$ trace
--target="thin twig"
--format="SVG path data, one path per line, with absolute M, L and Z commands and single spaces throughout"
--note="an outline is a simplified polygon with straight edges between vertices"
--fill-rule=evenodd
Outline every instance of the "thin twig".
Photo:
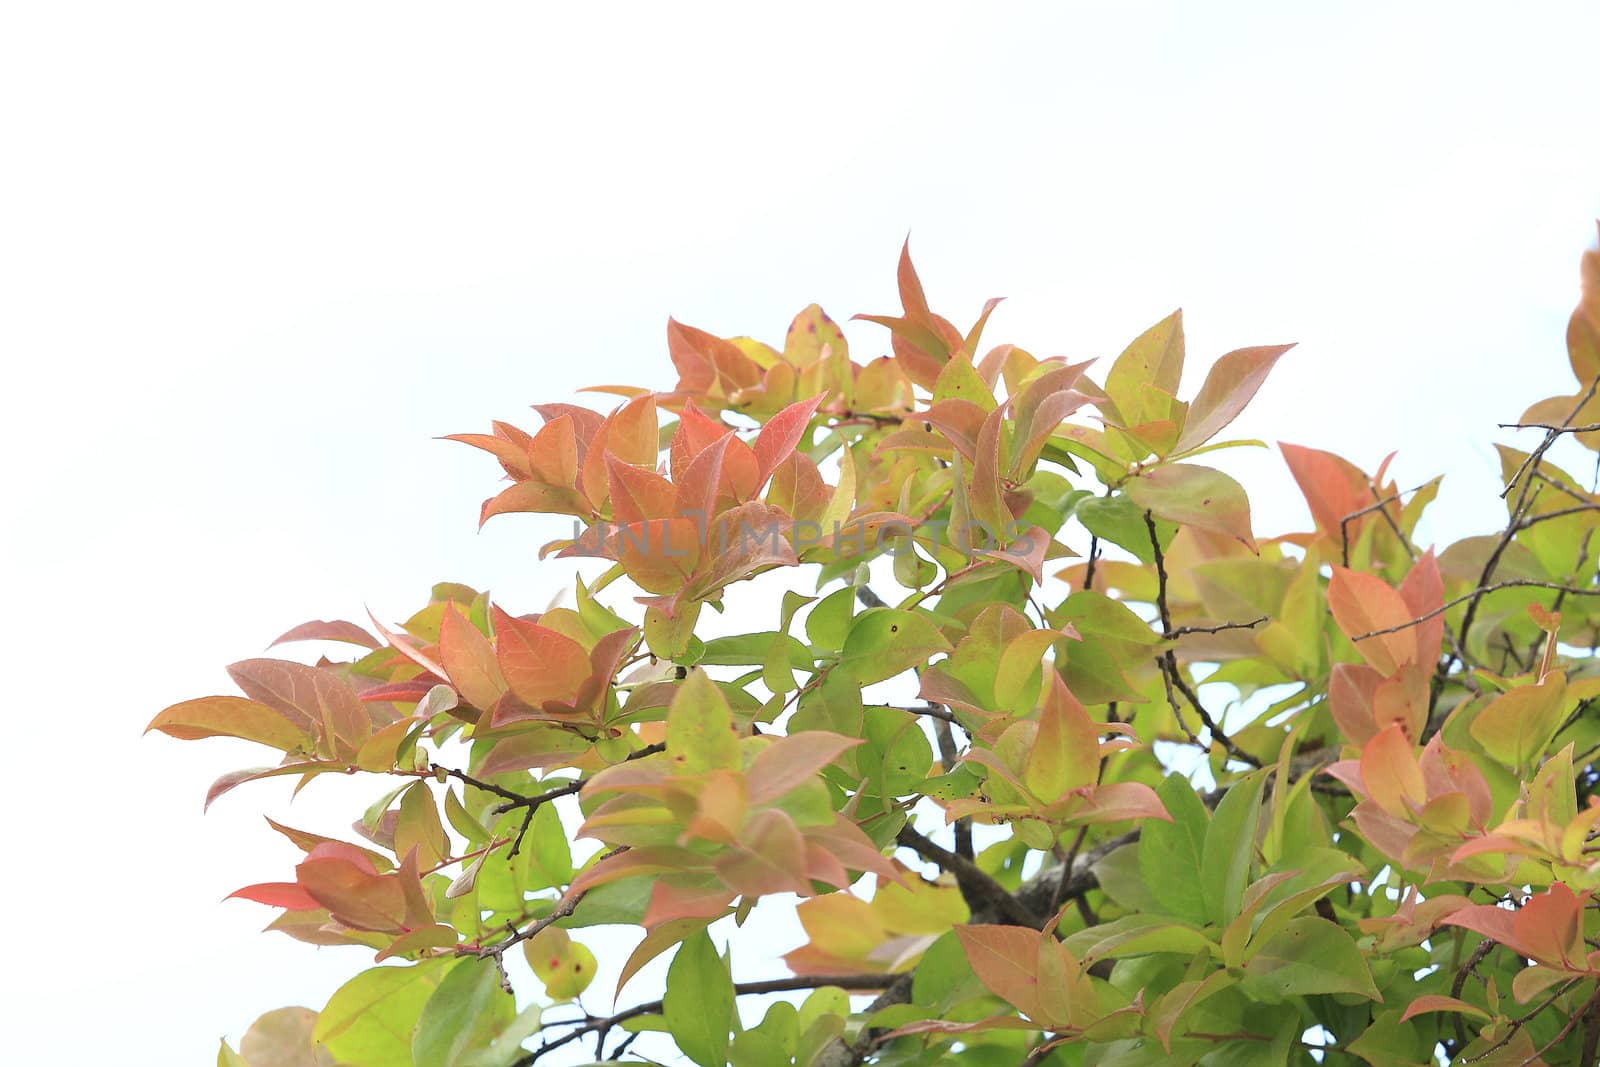
M 870 974 L 841 974 L 802 976 L 738 983 L 732 986 L 736 995 L 755 995 L 829 987 L 858 991 L 879 990 L 892 983 L 899 976 Z M 608 1016 L 588 1018 L 572 1031 L 558 1039 L 543 1044 L 514 1061 L 514 1067 L 528 1067 L 548 1053 L 592 1033 L 605 1033 L 624 1022 L 639 1016 L 662 1013 L 665 1000 L 655 1000 L 636 1005 Z
M 1558 433 L 1580 433 L 1600 431 L 1600 423 L 1596 423 L 1578 426 L 1537 422 L 1533 423 L 1504 423 L 1498 424 L 1499 428 L 1506 429 L 1541 429 Z
M 1209 626 L 1181 626 L 1174 629 L 1165 630 L 1160 636 L 1164 640 L 1173 640 L 1179 637 L 1190 634 L 1213 634 L 1235 629 L 1251 629 L 1269 620 L 1269 616 L 1262 615 L 1254 619 L 1244 622 L 1230 622 Z
M 1261 766 L 1261 761 L 1238 747 L 1206 710 L 1193 690 L 1182 676 L 1173 650 L 1169 648 L 1156 658 L 1166 681 L 1168 700 L 1180 725 L 1184 726 L 1181 714 L 1171 692 L 1175 686 L 1192 706 L 1215 743 L 1221 744 L 1230 756 L 1256 767 Z M 1146 510 L 1145 518 L 1153 553 L 1153 559 L 1158 578 L 1157 607 L 1164 634 L 1174 632 L 1167 600 L 1167 578 L 1164 557 L 1153 515 Z M 1191 738 L 1199 745 L 1198 738 L 1190 731 Z
M 1402 623 L 1389 627 L 1352 636 L 1349 640 L 1356 642 L 1409 629 L 1426 621 L 1461 603 L 1502 589 L 1523 587 L 1555 590 L 1574 595 L 1600 596 L 1600 588 L 1584 588 L 1531 579 L 1511 579 L 1478 588 L 1445 602 L 1442 606 Z

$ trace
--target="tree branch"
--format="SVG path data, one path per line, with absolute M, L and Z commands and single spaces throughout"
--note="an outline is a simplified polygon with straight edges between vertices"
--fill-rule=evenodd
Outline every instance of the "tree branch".
M 910 849 L 955 877 L 972 911 L 986 907 L 996 912 L 1014 925 L 1028 926 L 1037 929 L 1043 926 L 1045 920 L 1029 908 L 1019 903 L 1015 897 L 970 859 L 942 847 L 907 824 L 898 832 L 897 845 Z
M 736 995 L 755 995 L 829 987 L 836 987 L 848 990 L 878 990 L 894 983 L 899 976 L 872 974 L 843 974 L 802 976 L 738 983 L 733 986 Z M 586 1018 L 572 1031 L 558 1039 L 544 1043 L 514 1061 L 514 1067 L 527 1067 L 549 1053 L 592 1033 L 605 1034 L 623 1022 L 639 1016 L 660 1013 L 664 1007 L 663 999 L 638 1004 L 608 1016 Z M 568 1025 L 568 1023 L 553 1023 L 548 1026 Z

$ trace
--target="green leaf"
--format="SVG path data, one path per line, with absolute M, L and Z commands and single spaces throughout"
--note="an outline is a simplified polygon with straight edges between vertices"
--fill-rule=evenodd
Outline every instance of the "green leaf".
M 857 752 L 858 765 L 866 778 L 878 778 L 885 798 L 900 796 L 915 791 L 931 770 L 934 755 L 927 735 L 920 727 L 916 716 L 895 708 L 877 707 L 865 710 L 864 726 L 868 747 Z
M 448 972 L 450 961 L 430 960 L 407 966 L 381 966 L 365 970 L 337 989 L 319 1016 L 312 1040 L 323 1046 L 345 1067 L 402 1067 L 412 1064 L 412 1036 L 424 1005 Z
M 332 1067 L 333 1061 L 326 1051 L 314 1047 L 313 1035 L 318 1013 L 303 1007 L 287 1007 L 268 1012 L 257 1019 L 241 1039 L 238 1056 L 242 1062 L 254 1067 Z
M 487 1046 L 495 1035 L 516 1016 L 514 1001 L 500 987 L 499 974 L 492 960 L 465 959 L 452 968 L 423 1006 L 411 1044 L 414 1067 L 464 1067 L 473 1051 Z
M 1072 935 L 1064 941 L 1068 951 L 1086 965 L 1101 959 L 1114 959 L 1158 953 L 1177 953 L 1187 958 L 1205 955 L 1213 943 L 1192 926 L 1155 915 L 1129 915 L 1109 922 L 1089 927 Z
M 1230 476 L 1215 469 L 1195 464 L 1172 464 L 1151 468 L 1124 484 L 1124 491 L 1134 504 L 1158 518 L 1235 538 L 1255 552 L 1256 547 L 1251 528 L 1248 498 L 1242 486 Z
M 669 708 L 666 734 L 667 754 L 678 768 L 689 774 L 721 769 L 738 769 L 741 765 L 738 740 L 731 711 L 720 690 L 704 671 L 697 668 L 680 684 Z
M 567 833 L 561 822 L 555 805 L 546 803 L 536 809 L 518 859 L 522 866 L 521 872 L 523 888 L 533 890 L 565 885 L 571 882 L 574 873 Z
M 683 942 L 669 967 L 663 1009 L 667 1025 L 680 1050 L 701 1067 L 726 1067 L 734 1014 L 735 995 L 727 963 L 717 953 L 707 933 L 703 929 Z
M 1479 712 L 1470 724 L 1469 731 L 1490 756 L 1514 770 L 1529 770 L 1540 756 L 1563 719 L 1566 708 L 1564 675 L 1557 672 L 1539 684 L 1519 686 L 1496 698 Z
M 1293 920 L 1255 954 L 1245 966 L 1245 976 L 1241 985 L 1244 992 L 1271 1004 L 1290 996 L 1314 994 L 1350 993 L 1376 1000 L 1380 999 L 1361 951 L 1349 935 L 1336 924 L 1315 916 L 1307 916 Z
M 853 614 L 855 591 L 853 587 L 847 586 L 830 594 L 812 607 L 806 617 L 805 628 L 809 641 L 819 649 L 830 651 L 840 649 L 848 634 Z
M 251 1067 L 248 1063 L 223 1040 L 220 1044 L 217 1060 L 217 1067 Z
M 1154 563 L 1154 557 L 1143 509 L 1122 493 L 1108 497 L 1097 497 L 1081 501 L 1076 508 L 1075 516 L 1090 533 L 1128 551 L 1143 563 Z M 1175 530 L 1169 523 L 1158 523 L 1157 529 L 1164 551 Z
M 1143 824 L 1137 851 L 1140 877 L 1164 913 L 1202 925 L 1210 921 L 1211 912 L 1207 905 L 1203 885 L 1203 854 L 1210 821 L 1209 815 L 1190 783 L 1182 775 L 1172 774 L 1157 787 L 1157 794 L 1173 818 L 1171 823 L 1151 819 Z
M 865 612 L 854 620 L 843 646 L 840 668 L 849 672 L 859 684 L 864 685 L 889 679 L 909 669 L 922 666 L 936 653 L 949 651 L 950 646 L 933 622 L 923 615 L 912 611 L 882 608 L 874 608 Z
M 1264 773 L 1256 770 L 1232 786 L 1219 804 L 1207 830 L 1202 853 L 1201 886 L 1210 920 L 1224 926 L 1238 915 L 1255 851 L 1254 841 L 1260 813 L 1260 802 L 1264 781 Z
M 1168 412 L 1148 410 L 1147 384 L 1175 397 L 1179 386 L 1184 359 L 1184 340 L 1181 310 L 1177 310 L 1147 330 L 1134 340 L 1115 361 L 1106 377 L 1105 391 L 1116 405 L 1125 425 L 1132 427 L 1153 418 L 1165 418 Z

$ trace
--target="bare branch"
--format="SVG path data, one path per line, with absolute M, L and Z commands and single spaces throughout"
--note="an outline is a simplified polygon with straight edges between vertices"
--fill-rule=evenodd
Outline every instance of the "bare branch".
M 1352 642 L 1358 642 L 1382 635 L 1399 632 L 1418 625 L 1440 614 L 1461 603 L 1474 600 L 1486 594 L 1505 589 L 1522 587 L 1555 590 L 1565 594 L 1591 596 L 1600 596 L 1600 588 L 1587 588 L 1570 586 L 1558 583 L 1529 579 L 1511 579 L 1483 586 L 1445 602 L 1442 606 L 1395 626 L 1363 633 L 1350 638 Z
M 1499 428 L 1506 429 L 1540 429 L 1557 433 L 1580 433 L 1600 431 L 1600 423 L 1596 423 L 1578 426 L 1573 426 L 1561 424 L 1535 422 L 1533 423 L 1504 423 L 1498 424 Z
M 897 975 L 857 974 L 801 976 L 737 983 L 733 987 L 736 995 L 756 995 L 830 987 L 856 991 L 880 990 L 896 982 Z M 590 1034 L 605 1034 L 622 1023 L 640 1016 L 661 1013 L 665 1007 L 662 999 L 636 1005 L 608 1016 L 586 1018 L 572 1031 L 555 1040 L 544 1043 L 514 1061 L 514 1067 L 527 1067 L 551 1052 Z M 549 1026 L 568 1025 L 564 1023 L 554 1023 Z
M 1269 616 L 1263 615 L 1245 622 L 1230 622 L 1209 626 L 1183 626 L 1167 630 L 1160 635 L 1163 640 L 1172 640 L 1188 634 L 1213 634 L 1225 631 L 1239 629 L 1251 629 L 1269 620 Z

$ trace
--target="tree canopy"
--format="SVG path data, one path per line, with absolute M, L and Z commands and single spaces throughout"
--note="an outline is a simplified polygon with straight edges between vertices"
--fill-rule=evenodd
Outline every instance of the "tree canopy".
M 282 754 L 277 763 L 224 775 L 205 803 L 258 778 L 369 774 L 375 798 L 344 841 L 267 820 L 304 858 L 233 895 L 274 910 L 268 930 L 374 954 L 324 1006 L 263 1014 L 219 1066 L 488 1067 L 684 1057 L 700 1066 L 1367 1064 L 1593 1065 L 1600 1039 L 1599 843 L 1600 668 L 1600 495 L 1549 453 L 1600 449 L 1600 252 L 1582 257 L 1583 298 L 1567 329 L 1573 393 L 1536 401 L 1510 426 L 1524 447 L 1503 446 L 1505 525 L 1440 548 L 1414 537 L 1440 480 L 1409 488 L 1313 446 L 1279 444 L 1314 528 L 1268 536 L 1254 529 L 1247 490 L 1206 454 L 1250 444 L 1225 433 L 1291 346 L 1243 347 L 1216 358 L 1194 395 L 1180 399 L 1184 323 L 1175 311 L 1103 364 L 1071 363 L 983 339 L 994 300 L 964 330 L 930 308 L 907 249 L 898 262 L 899 312 L 857 316 L 886 329 L 891 353 L 858 363 L 837 323 L 814 304 L 796 315 L 780 347 L 668 322 L 671 387 L 602 386 L 614 408 L 534 404 L 542 426 L 453 435 L 494 458 L 509 482 L 482 505 L 481 521 L 526 511 L 572 517 L 573 533 L 541 554 L 591 560 L 564 605 L 534 612 L 447 581 L 408 620 L 309 621 L 277 639 L 349 649 L 341 659 L 246 659 L 228 668 L 239 691 L 169 706 L 149 726 L 176 738 L 241 737 Z M 586 930 L 609 923 L 638 931 L 616 988 L 598 989 Z M 760 628 L 730 633 L 718 620 L 726 591 L 747 582 L 771 589 Z M 779 957 L 755 932 L 775 910 L 795 915 L 806 937 Z M 670 952 L 663 997 L 638 996 L 629 980 Z M 769 961 L 770 978 L 735 982 L 730 954 Z

